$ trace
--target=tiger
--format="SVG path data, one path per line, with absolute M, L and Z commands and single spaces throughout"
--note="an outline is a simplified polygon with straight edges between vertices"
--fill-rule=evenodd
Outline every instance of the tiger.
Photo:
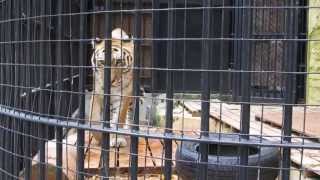
M 110 102 L 111 106 L 110 111 L 111 111 L 110 124 L 111 128 L 127 128 L 130 123 L 127 114 L 132 104 L 133 86 L 133 75 L 134 53 L 134 43 L 127 33 L 120 28 L 117 28 L 112 31 L 112 53 L 110 72 L 111 70 L 111 87 Z M 90 104 L 90 112 L 89 119 L 92 123 L 97 122 L 101 122 L 103 118 L 104 88 L 104 78 L 105 56 L 105 41 L 97 39 L 92 42 L 92 44 L 94 51 L 91 57 L 91 64 L 93 68 L 93 91 Z M 110 147 L 123 147 L 127 146 L 127 142 L 123 135 L 116 137 L 113 133 L 110 140 Z M 97 143 L 100 144 L 102 139 L 101 133 L 95 132 L 94 131 L 93 136 Z
M 118 28 L 112 31 L 112 48 L 111 71 L 111 110 L 112 114 L 111 121 L 111 128 L 115 128 L 118 123 L 120 128 L 130 128 L 126 125 L 130 124 L 129 119 L 127 116 L 128 111 L 134 111 L 132 106 L 133 82 L 134 44 L 130 37 L 122 29 Z M 104 88 L 105 45 L 104 41 L 97 39 L 91 42 L 93 47 L 94 51 L 91 57 L 91 61 L 93 72 L 93 91 L 85 93 L 85 115 L 92 124 L 100 124 L 103 118 Z M 77 136 L 75 132 L 76 129 L 69 129 L 64 132 L 63 148 L 62 165 L 65 179 L 76 179 L 76 171 L 77 151 L 76 146 Z M 52 168 L 56 167 L 56 161 L 57 157 L 56 148 L 57 145 L 56 140 L 46 142 L 47 151 L 46 149 L 47 164 L 48 168 Z M 101 145 L 102 138 L 101 133 L 95 132 L 96 133 L 86 132 L 85 137 L 85 143 L 88 144 L 93 142 Z M 110 141 L 110 147 L 123 147 L 127 146 L 127 140 L 122 136 L 116 137 L 112 134 Z M 35 180 L 38 176 L 38 170 L 39 166 L 38 159 L 40 154 L 38 153 L 33 157 L 31 178 Z M 75 119 L 79 118 L 79 108 L 73 112 L 71 117 Z M 19 173 L 19 179 L 24 179 L 25 173 L 25 169 Z M 50 179 L 55 179 L 55 174 L 49 174 Z M 92 136 L 96 141 L 90 141 Z

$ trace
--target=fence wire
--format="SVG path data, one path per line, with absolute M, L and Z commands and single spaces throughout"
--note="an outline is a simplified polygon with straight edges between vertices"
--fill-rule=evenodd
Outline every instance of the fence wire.
M 50 180 L 119 179 L 168 179 L 232 180 L 311 179 L 320 177 L 320 126 L 318 120 L 320 113 L 320 80 L 318 44 L 318 18 L 320 14 L 320 5 L 319 1 L 286 0 L 77 0 L 0 0 L 0 179 Z

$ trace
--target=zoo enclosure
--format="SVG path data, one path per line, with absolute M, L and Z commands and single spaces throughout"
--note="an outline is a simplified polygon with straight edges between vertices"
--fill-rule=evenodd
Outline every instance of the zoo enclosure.
M 205 147 L 209 143 L 240 145 L 239 158 L 239 179 L 246 179 L 247 169 L 252 168 L 260 169 L 269 167 L 248 167 L 247 162 L 246 148 L 249 144 L 240 140 L 249 138 L 250 122 L 250 106 L 259 105 L 263 114 L 264 107 L 273 105 L 283 108 L 283 128 L 279 141 L 270 143 L 255 142 L 259 147 L 274 146 L 281 148 L 281 165 L 277 168 L 283 179 L 289 179 L 290 165 L 290 149 L 320 149 L 318 142 L 307 144 L 303 142 L 306 137 L 302 134 L 293 138 L 302 140 L 301 144 L 292 141 L 292 112 L 294 106 L 300 106 L 308 110 L 309 106 L 304 102 L 305 92 L 305 78 L 311 73 L 306 70 L 306 44 L 311 41 L 307 36 L 306 15 L 309 9 L 305 2 L 296 0 L 276 1 L 257 0 L 253 1 L 217 1 L 205 0 L 201 1 L 163 0 L 116 0 L 112 1 L 92 0 L 67 0 L 2 0 L 0 4 L 0 63 L 1 141 L 0 163 L 2 179 L 17 179 L 21 171 L 25 169 L 25 179 L 30 179 L 32 174 L 32 158 L 38 151 L 40 165 L 38 170 L 40 179 L 47 177 L 46 142 L 55 138 L 57 147 L 56 174 L 57 180 L 63 176 L 62 160 L 63 139 L 65 130 L 74 127 L 77 131 L 77 177 L 81 179 L 92 175 L 84 170 L 86 145 L 84 141 L 85 131 L 99 131 L 105 134 L 123 134 L 130 137 L 130 178 L 136 180 L 138 176 L 138 141 L 140 137 L 163 140 L 163 173 L 166 179 L 170 179 L 172 174 L 172 143 L 177 142 L 192 141 L 200 143 L 199 161 L 195 162 L 202 179 L 207 179 L 208 153 Z M 85 124 L 85 90 L 92 90 L 92 76 L 90 58 L 92 52 L 88 43 L 97 36 L 110 43 L 111 29 L 119 27 L 132 34 L 135 46 L 134 87 L 134 97 L 136 102 L 143 98 L 138 87 L 143 86 L 149 93 L 166 93 L 166 121 L 161 133 L 150 133 L 155 126 L 149 124 L 146 131 L 139 121 L 139 102 L 135 104 L 133 122 L 136 126 L 130 131 L 122 129 L 112 130 L 106 117 L 99 127 Z M 237 134 L 240 141 L 222 142 L 213 138 L 208 138 L 210 133 L 225 134 L 221 131 L 209 132 L 210 107 L 211 103 L 234 103 L 241 106 L 241 129 Z M 184 130 L 179 131 L 173 127 L 173 111 L 175 102 L 194 101 L 184 94 L 191 93 L 201 93 L 201 117 L 199 134 L 186 136 Z M 100 177 L 109 177 L 108 153 L 104 153 Z M 79 119 L 71 118 L 71 114 L 79 107 L 81 113 Z M 109 152 L 110 148 L 106 139 L 101 148 L 101 152 Z M 109 98 L 110 83 L 106 82 L 104 96 Z M 264 134 L 254 134 L 262 139 Z M 105 73 L 111 71 L 107 66 Z

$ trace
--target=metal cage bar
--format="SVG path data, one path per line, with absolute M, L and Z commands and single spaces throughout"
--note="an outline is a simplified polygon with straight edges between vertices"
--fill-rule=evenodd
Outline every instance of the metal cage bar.
M 168 71 L 167 73 L 166 71 L 166 99 L 167 97 L 166 104 L 166 116 L 165 129 L 166 127 L 165 133 L 168 134 L 172 133 L 173 121 L 173 96 L 174 92 L 173 81 L 173 72 Z M 172 171 L 172 141 L 170 140 L 164 140 L 165 153 L 164 174 L 166 180 L 167 180 L 171 179 Z M 168 38 L 174 38 L 175 36 L 175 12 L 174 8 L 176 4 L 176 0 L 171 0 L 169 1 L 168 2 L 168 31 L 167 29 Z M 174 51 L 175 47 L 175 41 L 168 41 L 167 44 L 167 55 L 166 60 L 167 64 L 166 65 L 168 69 L 173 68 Z
M 284 123 L 283 132 L 283 142 L 291 142 L 292 130 L 293 109 L 293 105 L 285 105 L 283 108 L 283 125 Z M 298 38 L 298 32 L 297 34 L 298 27 L 297 20 L 298 12 L 295 8 L 286 10 L 286 26 L 287 38 Z M 297 44 L 294 40 L 293 42 L 286 42 L 286 59 L 285 71 L 290 72 L 295 71 L 295 67 L 297 55 Z M 295 74 L 288 74 L 284 77 L 286 82 L 285 85 L 286 90 L 285 93 L 285 103 L 290 104 L 294 103 L 294 92 L 293 90 L 294 86 Z M 291 165 L 290 155 L 291 157 L 291 149 L 283 148 L 282 151 L 283 156 L 282 159 L 282 167 L 281 178 L 285 180 L 290 180 L 290 173 L 288 170 Z M 293 7 L 297 4 L 296 0 L 287 1 L 288 5 Z
M 26 158 L 24 159 L 24 164 L 26 171 L 25 178 L 26 180 L 30 180 L 31 178 L 32 170 L 31 165 L 32 163 L 30 159 Z M 27 136 L 25 136 L 24 141 L 24 148 L 25 156 L 30 158 L 31 154 L 31 138 Z M 29 42 L 26 45 L 26 64 L 30 64 L 31 62 L 31 56 L 32 46 Z M 30 87 L 31 75 L 30 70 L 31 68 L 27 66 L 26 69 L 26 74 L 25 85 L 26 87 Z M 27 40 L 31 40 L 32 33 L 31 30 L 31 24 L 30 20 L 27 20 L 27 31 L 26 38 Z M 31 123 L 29 122 L 24 122 L 25 125 L 24 130 L 25 134 L 31 134 Z M 31 16 L 31 1 L 27 1 L 26 6 L 26 16 Z M 25 109 L 30 109 L 31 100 L 30 96 L 27 96 L 25 102 Z
M 202 91 L 201 96 L 201 111 L 202 109 L 201 118 L 201 135 L 208 138 L 209 127 L 210 105 L 209 100 L 210 102 L 210 77 L 208 72 L 203 72 L 201 78 L 201 86 Z M 199 175 L 199 179 L 204 180 L 209 179 L 207 174 L 208 168 L 207 166 L 208 162 L 208 149 L 209 149 L 208 145 L 203 143 L 199 145 L 200 156 Z M 211 22 L 212 13 L 212 9 L 203 10 L 203 16 L 202 39 L 206 39 L 210 38 L 210 34 L 212 26 Z M 210 55 L 210 51 L 212 42 L 207 40 L 202 42 L 202 50 L 201 65 L 202 69 L 207 69 L 210 65 L 210 61 L 214 61 Z M 212 7 L 212 1 L 203 0 L 202 3 L 204 7 Z
M 62 167 L 63 145 L 63 128 L 61 127 L 56 127 L 56 138 L 57 142 L 56 151 L 57 155 L 56 164 L 58 168 L 56 170 L 56 180 L 61 179 L 62 179 L 62 168 L 59 167 Z M 63 64 L 62 63 L 63 56 L 62 55 L 62 44 L 61 42 L 57 42 L 56 47 L 56 64 L 62 66 L 57 68 L 56 72 L 57 82 L 56 89 L 61 91 L 62 89 L 63 91 L 62 82 L 62 68 Z M 62 107 L 61 99 L 64 98 L 62 95 L 57 95 L 55 101 L 56 99 L 55 105 L 57 114 L 61 114 L 61 110 L 65 107 Z M 58 17 L 57 24 L 56 38 L 58 39 L 62 39 L 62 17 Z M 62 0 L 57 0 L 57 8 L 56 13 L 60 14 L 64 11 L 62 11 L 63 7 L 62 8 L 63 4 Z
M 38 145 L 39 147 L 39 153 L 40 165 L 38 171 L 40 180 L 44 180 L 47 175 L 46 172 L 47 172 L 46 161 L 46 156 L 45 141 L 47 134 L 47 126 L 44 124 L 39 124 L 38 129 L 39 137 L 43 140 L 40 140 Z M 39 47 L 39 64 L 46 64 L 45 60 L 46 56 L 45 52 L 46 52 L 47 43 L 45 42 L 40 42 Z M 38 108 L 40 113 L 45 113 L 46 111 L 44 104 L 45 106 L 45 93 L 44 91 L 40 91 L 39 98 L 39 104 Z M 40 66 L 39 71 L 39 75 L 40 73 L 39 79 L 39 83 L 40 89 L 44 89 L 45 87 L 45 80 L 46 82 L 45 75 L 45 68 Z M 45 39 L 46 29 L 46 25 L 44 21 L 40 21 L 40 32 L 39 39 L 43 40 Z M 44 1 L 40 1 L 40 10 L 39 14 L 42 15 L 46 14 L 46 2 Z
M 241 127 L 240 132 L 243 136 L 241 138 L 245 139 L 249 139 L 250 127 L 250 104 L 246 103 L 241 105 L 241 112 L 240 123 Z M 239 52 L 240 50 L 242 54 L 237 54 L 241 60 L 241 70 L 250 71 L 250 43 L 244 40 L 240 42 Z M 241 21 L 239 22 L 242 26 L 241 31 L 241 36 L 239 37 L 246 38 L 250 38 L 251 24 L 251 10 L 249 9 L 245 11 L 243 9 L 240 14 Z M 250 73 L 241 73 L 241 102 L 251 102 L 250 97 L 251 87 L 250 89 L 251 84 Z M 240 180 L 244 180 L 248 178 L 248 168 L 243 168 L 248 165 L 248 160 L 249 148 L 244 146 L 240 148 L 240 163 L 243 167 L 240 168 L 240 172 L 239 176 Z M 240 6 L 249 7 L 251 5 L 250 1 L 243 1 Z
M 104 104 L 103 127 L 108 128 L 110 128 L 110 96 L 107 94 L 110 94 L 111 90 L 111 73 L 109 68 L 105 68 L 104 71 L 104 88 L 105 86 L 104 93 L 108 95 L 104 95 Z M 110 175 L 109 163 L 110 159 L 109 155 L 110 147 L 110 134 L 108 133 L 102 133 L 102 152 L 101 150 L 102 156 L 102 168 L 101 174 L 102 178 L 107 180 Z M 105 21 L 106 27 L 104 36 L 105 36 L 107 40 L 105 42 L 105 56 L 106 64 L 107 66 L 111 66 L 111 62 L 112 56 L 111 51 L 112 41 L 108 40 L 112 38 L 112 13 L 106 13 L 105 16 Z M 107 11 L 111 11 L 112 9 L 112 2 L 107 0 L 104 2 L 105 6 L 105 10 Z
M 134 37 L 136 40 L 134 40 L 134 61 L 133 80 L 133 96 L 135 97 L 133 101 L 133 114 L 134 112 L 133 119 L 133 125 L 132 130 L 135 131 L 139 131 L 139 123 L 140 95 L 140 72 L 139 68 L 141 63 L 141 41 L 139 40 L 141 37 L 141 12 L 142 4 L 141 0 L 135 0 L 134 3 L 134 9 L 136 10 L 134 14 Z M 131 155 L 130 160 L 130 172 L 131 178 L 132 180 L 136 180 L 138 176 L 138 149 L 139 137 L 133 136 L 131 136 L 131 142 L 130 151 Z
M 85 137 L 85 133 L 84 130 L 78 129 L 77 130 L 77 179 L 80 180 L 84 180 L 84 161 L 85 159 L 84 154 L 85 152 L 84 147 L 85 143 L 84 141 Z M 87 70 L 82 67 L 85 66 L 85 57 L 87 57 L 85 46 L 84 42 L 80 42 L 79 47 L 79 64 L 80 68 L 79 69 L 79 92 L 82 93 L 86 92 L 85 91 L 86 77 L 86 71 Z M 85 118 L 85 95 L 80 93 L 79 98 L 79 117 L 81 120 L 77 123 L 81 124 L 85 124 L 84 120 Z M 87 31 L 85 27 L 87 26 L 87 18 L 84 14 L 80 14 L 80 22 L 79 26 L 80 32 L 80 38 L 84 38 L 88 36 L 86 36 Z M 81 2 L 80 0 L 80 12 L 85 12 L 89 9 L 87 9 L 87 5 L 88 5 L 86 0 L 82 0 Z
M 71 177 L 75 179 L 123 179 L 148 179 L 156 174 L 159 179 L 224 179 L 269 179 L 277 177 L 286 180 L 292 179 L 294 171 L 299 172 L 300 180 L 311 171 L 320 174 L 318 170 L 311 167 L 306 159 L 317 159 L 316 154 L 320 147 L 318 134 L 310 134 L 310 126 L 317 126 L 312 116 L 318 117 L 320 104 L 312 105 L 302 101 L 305 78 L 319 76 L 319 72 L 311 72 L 307 68 L 308 49 L 318 40 L 308 36 L 306 17 L 310 11 L 318 9 L 298 0 L 277 1 L 273 0 L 214 1 L 210 0 L 195 1 L 191 0 L 37 0 L 0 0 L 0 179 L 62 179 Z M 94 92 L 96 76 L 93 66 L 99 66 L 99 70 L 103 69 L 102 91 L 97 94 L 104 99 L 95 108 L 102 112 L 102 117 L 93 121 L 89 111 Z M 133 120 L 124 124 L 114 117 L 122 111 L 124 98 L 132 98 L 132 104 L 128 105 L 127 120 Z M 92 133 L 102 133 L 101 144 L 93 139 Z M 117 85 L 128 79 L 132 89 Z M 126 142 L 127 146 L 119 147 L 119 139 Z M 126 72 L 134 74 L 129 79 L 124 78 Z M 272 156 L 272 164 L 267 164 L 265 160 Z M 117 34 L 116 28 L 121 28 L 121 35 Z M 90 41 L 94 43 L 93 48 L 89 48 Z M 274 152 L 266 154 L 267 149 Z

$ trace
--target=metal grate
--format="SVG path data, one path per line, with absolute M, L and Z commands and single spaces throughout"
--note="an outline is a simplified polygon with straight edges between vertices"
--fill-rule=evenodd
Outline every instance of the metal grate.
M 314 1 L 287 0 L 103 0 L 0 0 L 0 179 L 58 179 L 184 179 L 237 179 L 241 180 L 256 179 L 304 179 L 310 176 L 320 177 L 319 143 L 320 133 L 317 119 L 320 114 L 317 82 L 319 77 L 316 48 L 318 39 L 310 32 L 318 27 L 312 20 L 319 9 Z M 114 37 L 115 28 L 122 28 L 120 35 Z M 103 44 L 101 51 L 95 51 Z M 130 65 L 130 55 L 133 61 Z

